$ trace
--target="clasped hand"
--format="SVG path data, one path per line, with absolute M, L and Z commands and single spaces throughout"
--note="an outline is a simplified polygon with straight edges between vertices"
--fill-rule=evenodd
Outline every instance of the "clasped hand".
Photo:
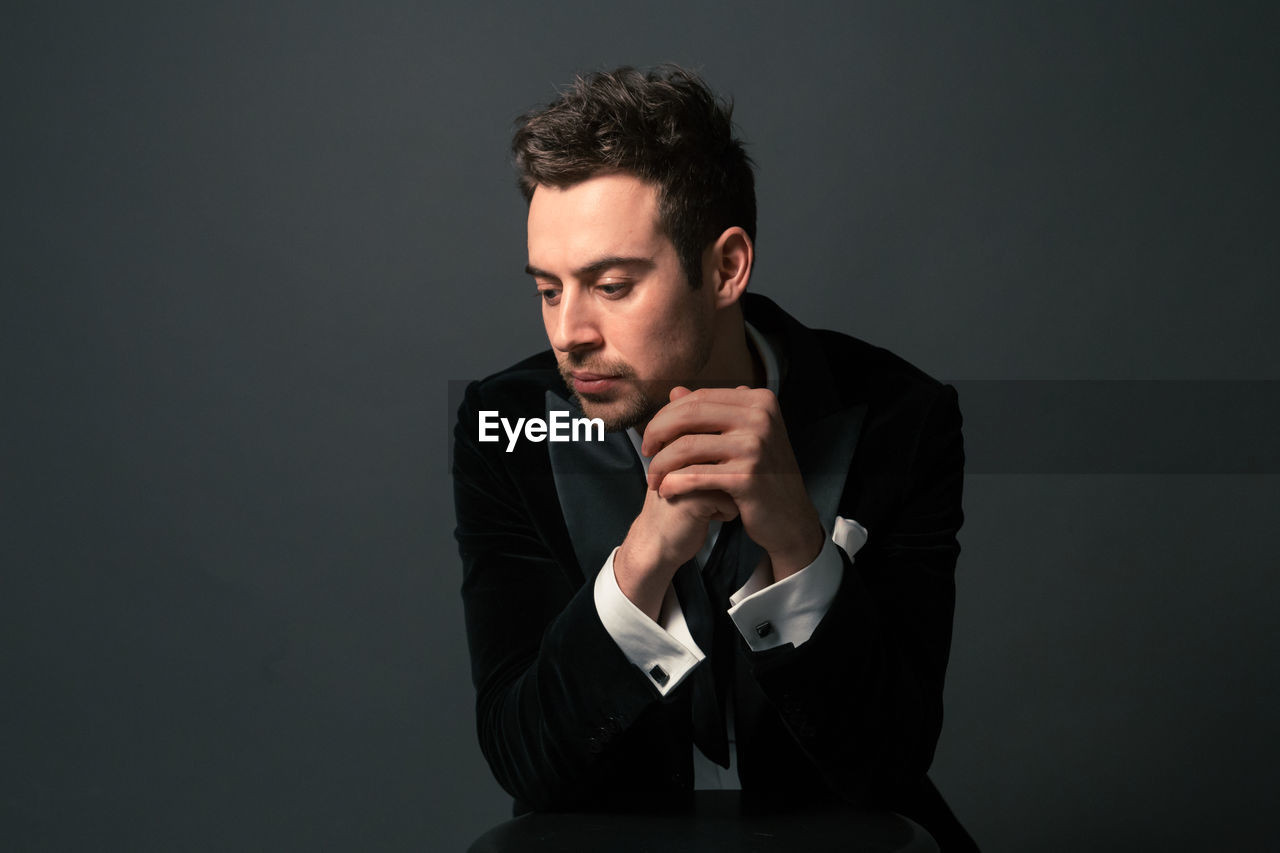
M 671 575 L 701 548 L 712 520 L 727 521 L 740 516 L 745 533 L 767 552 L 777 581 L 814 561 L 826 536 L 800 475 L 775 395 L 767 389 L 689 389 L 678 386 L 670 392 L 670 402 L 655 415 L 644 431 L 642 453 L 651 457 L 645 503 L 615 559 L 615 573 L 623 593 L 655 619 Z

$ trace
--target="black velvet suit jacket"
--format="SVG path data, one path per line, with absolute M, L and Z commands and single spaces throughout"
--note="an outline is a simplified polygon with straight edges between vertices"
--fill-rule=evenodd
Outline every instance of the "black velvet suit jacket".
M 780 406 L 807 488 L 829 532 L 836 514 L 855 520 L 870 532 L 854 561 L 844 554 L 844 577 L 833 604 L 808 642 L 756 654 L 740 641 L 736 650 L 735 723 L 740 777 L 744 790 L 799 797 L 827 797 L 898 811 L 925 825 L 945 849 L 971 849 L 971 843 L 926 777 L 942 722 L 942 694 L 951 636 L 964 455 L 956 393 L 892 354 L 845 335 L 805 328 L 765 298 L 749 294 L 743 300 L 747 319 L 779 348 L 782 364 Z M 622 793 L 690 790 L 692 779 L 689 681 L 661 698 L 645 674 L 629 662 L 604 628 L 594 607 L 593 580 L 611 549 L 621 543 L 643 497 L 643 473 L 625 434 L 612 434 L 615 464 L 583 461 L 574 444 L 519 442 L 509 454 L 505 437 L 495 444 L 478 441 L 478 412 L 492 409 L 507 418 L 544 416 L 552 408 L 575 410 L 549 350 L 469 387 L 457 417 L 453 467 L 464 602 L 481 748 L 500 784 L 517 799 L 517 810 L 590 808 Z

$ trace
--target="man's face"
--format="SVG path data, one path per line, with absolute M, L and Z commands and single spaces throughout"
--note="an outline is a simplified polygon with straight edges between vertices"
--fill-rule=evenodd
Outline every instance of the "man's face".
M 610 431 L 643 425 L 667 402 L 669 390 L 677 384 L 696 385 L 712 354 L 715 305 L 710 286 L 690 289 L 672 241 L 659 230 L 657 188 L 627 174 L 609 174 L 589 179 L 564 190 L 539 185 L 533 194 L 528 217 L 528 268 L 538 288 L 545 327 L 566 382 L 588 417 L 600 417 Z

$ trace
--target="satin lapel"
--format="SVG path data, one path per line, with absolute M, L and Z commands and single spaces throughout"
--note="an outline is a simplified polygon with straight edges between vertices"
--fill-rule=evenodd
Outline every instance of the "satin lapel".
M 851 399 L 846 392 L 851 384 L 846 377 L 838 378 L 832 369 L 856 369 L 851 365 L 830 365 L 814 334 L 765 299 L 756 296 L 749 304 L 748 318 L 781 340 L 785 365 L 779 400 L 790 441 L 809 495 L 826 530 L 832 530 L 867 408 L 862 399 Z
M 580 441 L 548 442 L 548 453 L 557 496 L 566 527 L 584 578 L 591 582 L 613 549 L 621 544 L 631 524 L 643 506 L 645 483 L 642 465 L 627 435 L 621 432 L 606 432 L 604 442 Z M 549 389 L 546 393 L 546 410 L 549 421 L 551 411 L 569 411 L 571 418 L 583 417 L 582 409 Z
M 864 403 L 832 412 L 815 421 L 802 425 L 790 436 L 800 470 L 809 496 L 818 512 L 825 530 L 830 533 L 833 529 L 845 483 L 867 408 Z

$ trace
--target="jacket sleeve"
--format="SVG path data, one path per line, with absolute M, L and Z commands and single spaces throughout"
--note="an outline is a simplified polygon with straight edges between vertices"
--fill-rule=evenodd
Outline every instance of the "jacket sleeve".
M 949 654 L 955 596 L 954 573 L 959 547 L 956 536 L 963 520 L 961 502 L 964 458 L 960 413 L 954 388 L 941 385 L 920 419 L 909 464 L 894 477 L 902 484 L 898 500 L 852 561 L 841 551 L 845 571 L 834 601 L 807 643 L 747 655 L 752 673 L 781 716 L 787 729 L 836 793 L 851 802 L 892 802 L 895 793 L 919 784 L 931 762 L 941 728 L 944 676 Z
M 460 408 L 454 436 L 453 474 L 457 525 L 455 532 L 463 565 L 462 595 L 476 696 L 477 727 L 481 749 L 498 781 L 512 796 L 536 809 L 563 807 L 590 794 L 592 771 L 613 738 L 628 729 L 657 696 L 645 677 L 631 665 L 603 627 L 596 610 L 590 584 L 584 582 L 577 570 L 555 560 L 511 471 L 509 459 L 499 443 L 479 443 L 477 417 L 480 406 L 480 385 L 472 383 Z

